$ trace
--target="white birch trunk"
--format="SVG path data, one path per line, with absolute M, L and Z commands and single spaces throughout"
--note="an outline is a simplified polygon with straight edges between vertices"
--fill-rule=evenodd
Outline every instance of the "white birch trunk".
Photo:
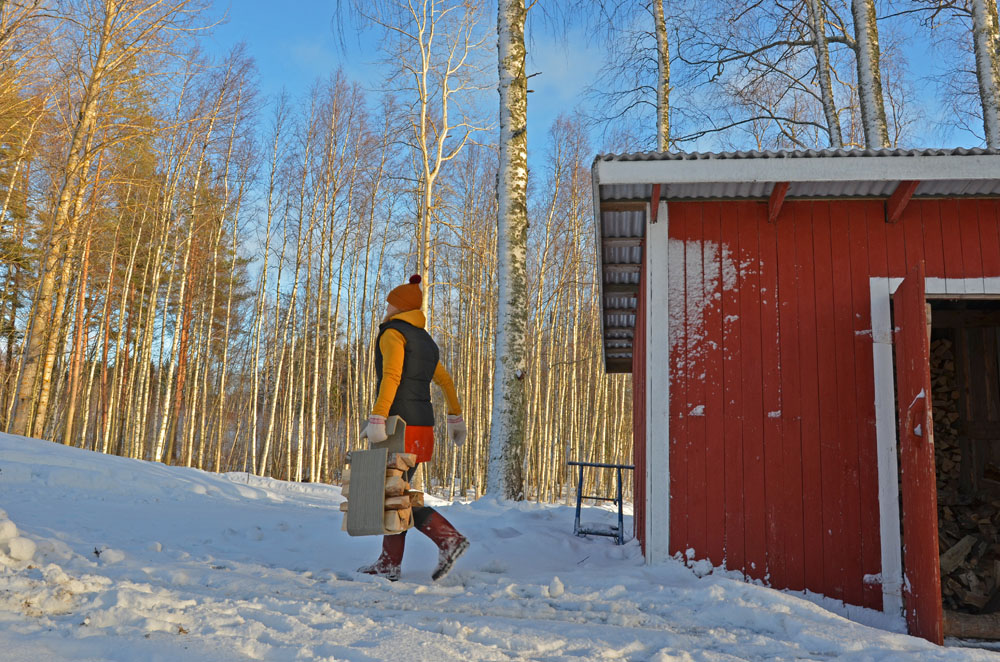
M 998 28 L 998 13 L 996 0 L 972 0 L 973 35 L 977 77 L 982 105 L 984 129 L 987 146 L 995 149 L 1000 148 L 1000 28 Z
M 858 93 L 866 146 L 875 149 L 890 147 L 880 70 L 880 51 L 875 7 L 873 0 L 852 0 L 852 11 L 854 23 L 856 57 L 858 81 Z
M 828 43 L 826 36 L 826 26 L 825 11 L 821 0 L 806 0 L 810 29 L 812 33 L 817 63 L 817 80 L 820 90 L 821 101 L 827 124 L 831 147 L 837 149 L 842 148 L 842 133 L 833 92 Z
M 487 479 L 487 493 L 497 498 L 521 500 L 524 496 L 522 462 L 525 439 L 525 336 L 527 320 L 527 279 L 525 258 L 527 237 L 527 89 L 525 67 L 524 27 L 526 12 L 524 0 L 501 0 L 498 7 L 500 122 L 500 163 L 498 195 L 498 325 L 494 388 Z
M 658 83 L 657 88 L 657 149 L 662 152 L 668 150 L 670 130 L 669 124 L 670 58 L 669 44 L 663 5 L 663 0 L 654 0 L 653 5 L 657 50 Z
M 36 296 L 37 308 L 25 337 L 21 361 L 22 369 L 18 386 L 11 433 L 30 436 L 32 432 L 32 407 L 36 383 L 44 363 L 43 349 L 47 341 L 55 294 L 56 268 L 62 257 L 63 237 L 71 221 L 72 195 L 83 165 L 88 161 L 84 146 L 90 144 L 93 127 L 97 120 L 99 97 L 107 67 L 109 42 L 112 32 L 113 7 L 109 7 L 103 18 L 102 25 L 97 35 L 96 54 L 93 67 L 87 80 L 65 159 L 60 172 L 59 194 L 45 251 L 42 275 Z

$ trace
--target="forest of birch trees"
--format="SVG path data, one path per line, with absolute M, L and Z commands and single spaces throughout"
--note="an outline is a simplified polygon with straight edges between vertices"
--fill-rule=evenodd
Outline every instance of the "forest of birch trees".
M 367 29 L 383 78 L 361 80 L 348 69 L 333 70 L 306 89 L 265 97 L 246 47 L 237 45 L 223 55 L 204 47 L 215 17 L 207 0 L 0 0 L 0 430 L 107 453 L 210 470 L 247 472 L 289 480 L 336 482 L 375 397 L 374 345 L 388 290 L 421 273 L 428 325 L 457 384 L 471 436 L 461 449 L 439 442 L 424 485 L 447 496 L 480 496 L 486 486 L 498 344 L 498 218 L 501 144 L 498 140 L 496 5 L 465 0 L 331 2 L 331 31 L 343 20 Z M 579 104 L 529 136 L 523 288 L 516 300 L 523 324 L 521 469 L 527 499 L 563 499 L 573 482 L 566 459 L 620 462 L 631 458 L 631 392 L 627 376 L 603 373 L 598 264 L 590 164 L 596 152 L 641 149 L 771 149 L 936 146 L 943 126 L 959 130 L 969 143 L 1000 148 L 1000 47 L 995 0 L 789 0 L 785 2 L 614 0 L 593 3 L 541 1 L 528 11 L 528 27 L 573 47 L 572 36 L 587 33 L 607 57 Z M 942 54 L 937 73 L 913 71 L 907 39 L 930 44 Z M 530 106 L 530 70 L 521 69 L 512 80 Z M 917 88 L 939 90 L 934 105 L 922 100 Z

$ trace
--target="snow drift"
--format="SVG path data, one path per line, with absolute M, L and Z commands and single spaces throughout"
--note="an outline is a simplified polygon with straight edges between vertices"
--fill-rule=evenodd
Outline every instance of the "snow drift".
M 695 562 L 697 574 L 678 561 L 662 567 L 646 567 L 635 542 L 618 548 L 609 538 L 582 539 L 572 536 L 573 510 L 567 506 L 509 505 L 483 500 L 469 504 L 435 504 L 474 543 L 450 576 L 436 585 L 429 580 L 437 549 L 415 531 L 408 536 L 402 581 L 395 584 L 353 572 L 378 552 L 378 538 L 351 538 L 340 531 L 339 487 L 265 480 L 244 474 L 219 475 L 93 453 L 42 441 L 0 434 L 0 657 L 7 661 L 272 660 L 603 660 L 767 660 L 790 659 L 907 660 L 1000 660 L 1000 655 L 977 649 L 940 648 L 900 633 L 902 620 L 808 596 L 778 592 L 734 579 Z M 611 523 L 612 513 L 588 508 L 587 519 Z

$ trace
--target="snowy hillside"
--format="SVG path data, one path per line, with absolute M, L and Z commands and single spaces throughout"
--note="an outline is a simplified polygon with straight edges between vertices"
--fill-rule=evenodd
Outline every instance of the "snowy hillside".
M 1000 655 L 980 650 L 935 647 L 923 641 L 851 621 L 799 596 L 777 592 L 715 575 L 699 578 L 678 562 L 662 568 L 646 568 L 634 543 L 617 548 L 609 538 L 579 539 L 572 536 L 572 508 L 529 505 L 507 508 L 486 501 L 442 506 L 443 511 L 474 543 L 449 577 L 435 585 L 428 578 L 437 553 L 428 540 L 411 532 L 400 583 L 354 574 L 353 569 L 374 558 L 380 542 L 374 538 L 351 538 L 340 531 L 340 488 L 249 478 L 244 474 L 217 475 L 97 454 L 40 441 L 0 434 L 0 657 L 6 662 L 76 660 L 98 661 L 373 660 L 703 660 L 849 659 L 854 660 L 1000 660 Z M 899 630 L 902 624 L 859 609 L 849 614 L 857 620 Z M 588 518 L 610 520 L 609 513 L 591 508 Z

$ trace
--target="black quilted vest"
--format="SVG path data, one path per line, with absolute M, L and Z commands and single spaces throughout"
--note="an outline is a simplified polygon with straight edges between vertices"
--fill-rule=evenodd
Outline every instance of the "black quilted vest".
M 377 389 L 380 389 L 383 375 L 383 358 L 379 345 L 382 335 L 389 329 L 394 329 L 402 334 L 405 340 L 405 349 L 401 380 L 388 415 L 399 415 L 408 425 L 419 426 L 434 426 L 434 419 L 430 393 L 430 384 L 439 361 L 439 351 L 438 347 L 427 331 L 402 320 L 394 319 L 380 325 L 380 332 L 376 341 L 376 351 L 375 362 L 377 381 Z

